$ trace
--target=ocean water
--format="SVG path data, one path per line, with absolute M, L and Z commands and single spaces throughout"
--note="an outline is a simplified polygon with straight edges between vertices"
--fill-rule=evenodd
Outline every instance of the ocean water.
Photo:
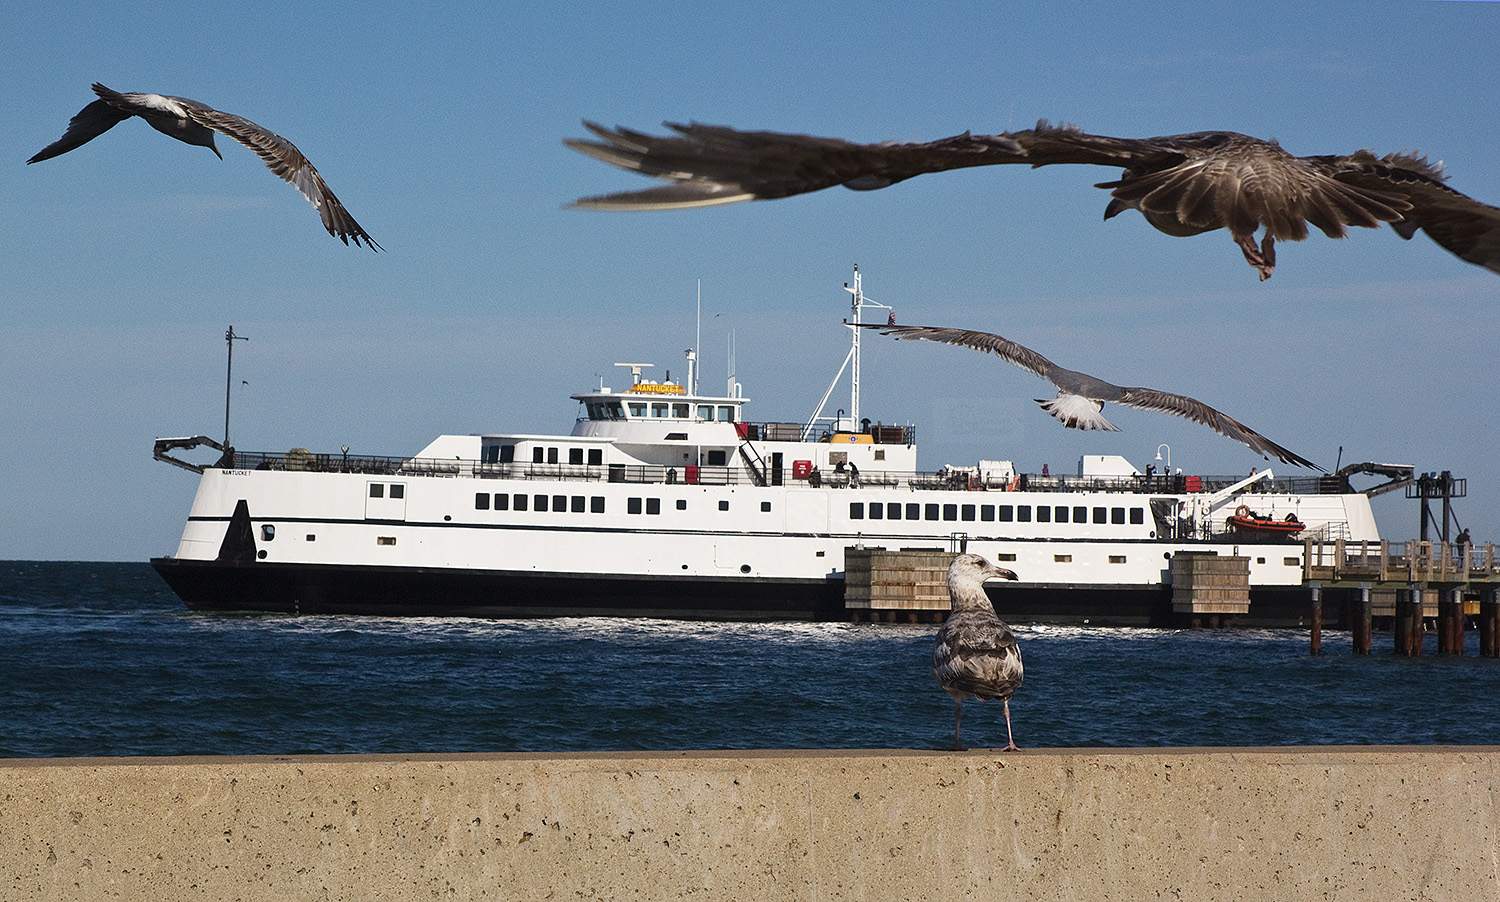
M 549 620 L 409 619 L 189 613 L 146 564 L 0 562 L 0 757 L 418 752 L 943 747 L 952 737 L 952 703 L 928 675 L 933 626 L 696 623 L 596 618 Z M 1324 632 L 1323 656 L 1310 657 L 1306 632 L 1289 630 L 1162 630 L 1026 626 L 1017 629 L 1028 676 L 1011 705 L 1016 738 L 1021 747 L 1500 743 L 1500 660 L 1480 659 L 1471 633 L 1466 657 L 1436 656 L 1432 636 L 1424 659 L 1396 658 L 1389 634 L 1377 634 L 1372 656 L 1353 656 L 1348 633 Z M 972 748 L 1005 744 L 1005 726 L 998 702 L 965 705 L 964 739 Z

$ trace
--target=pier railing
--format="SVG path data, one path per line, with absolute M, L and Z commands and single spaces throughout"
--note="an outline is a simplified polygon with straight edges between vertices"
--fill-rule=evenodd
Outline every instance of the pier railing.
M 1424 541 L 1409 541 L 1402 543 L 1339 540 L 1329 543 L 1307 540 L 1304 544 L 1304 580 L 1328 583 L 1347 582 L 1453 584 L 1500 581 L 1500 550 L 1493 542 L 1479 545 Z

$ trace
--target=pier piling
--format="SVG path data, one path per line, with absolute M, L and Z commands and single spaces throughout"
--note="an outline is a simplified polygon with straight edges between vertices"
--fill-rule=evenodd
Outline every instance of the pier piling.
M 1321 584 L 1317 581 L 1311 581 L 1310 586 L 1312 611 L 1311 616 L 1310 654 L 1314 656 L 1320 655 L 1321 649 L 1322 607 Z
M 1490 589 L 1489 596 L 1481 601 L 1480 620 L 1480 653 L 1482 657 L 1500 657 L 1500 587 Z
M 1352 618 L 1353 650 L 1355 654 L 1370 654 L 1371 643 L 1373 612 L 1371 593 L 1371 583 L 1361 582 L 1359 586 L 1359 598 L 1355 605 Z

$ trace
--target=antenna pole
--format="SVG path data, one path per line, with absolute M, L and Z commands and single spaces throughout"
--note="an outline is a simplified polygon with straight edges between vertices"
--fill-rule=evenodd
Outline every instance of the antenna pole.
M 227 349 L 226 393 L 224 439 L 223 444 L 226 449 L 230 447 L 230 408 L 232 385 L 232 362 L 233 340 L 240 340 L 249 341 L 248 337 L 235 334 L 233 327 L 231 324 L 225 334 Z

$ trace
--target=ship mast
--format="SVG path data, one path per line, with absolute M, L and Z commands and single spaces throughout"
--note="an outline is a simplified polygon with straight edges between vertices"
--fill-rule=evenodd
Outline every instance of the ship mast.
M 803 430 L 803 440 L 807 440 L 820 418 L 823 409 L 846 369 L 852 365 L 850 414 L 851 421 L 857 424 L 860 419 L 860 366 L 861 312 L 865 307 L 892 310 L 890 306 L 871 301 L 862 292 L 861 275 L 856 264 L 853 288 L 846 282 L 843 289 L 851 293 L 851 321 L 844 322 L 852 332 L 851 349 Z M 843 424 L 835 421 L 834 428 L 839 429 Z

